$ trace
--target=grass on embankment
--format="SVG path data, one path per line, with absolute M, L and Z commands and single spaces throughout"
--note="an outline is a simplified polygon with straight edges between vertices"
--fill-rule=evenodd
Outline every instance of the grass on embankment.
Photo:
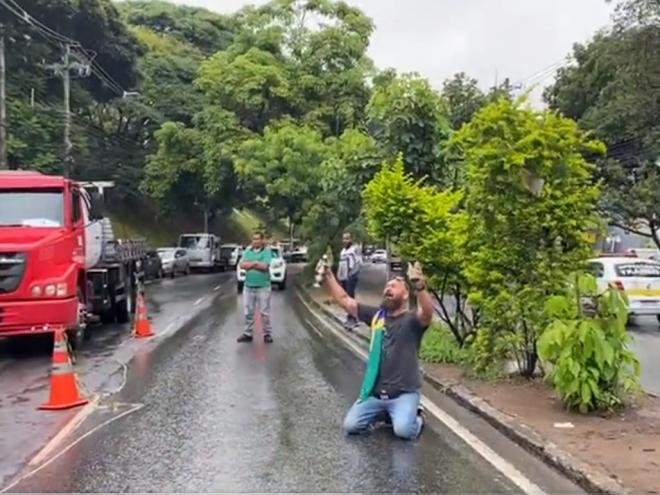
M 115 236 L 127 239 L 146 239 L 150 247 L 172 246 L 176 244 L 180 233 L 193 233 L 203 231 L 203 220 L 184 215 L 175 214 L 165 217 L 157 218 L 152 209 L 145 207 L 132 209 L 113 208 L 109 213 L 113 226 Z M 240 243 L 245 243 L 249 242 L 254 231 L 264 226 L 277 238 L 286 238 L 286 229 L 281 226 L 268 226 L 264 220 L 256 213 L 249 210 L 234 210 L 228 215 L 219 215 L 209 226 L 209 231 L 219 236 L 223 243 L 235 242 Z

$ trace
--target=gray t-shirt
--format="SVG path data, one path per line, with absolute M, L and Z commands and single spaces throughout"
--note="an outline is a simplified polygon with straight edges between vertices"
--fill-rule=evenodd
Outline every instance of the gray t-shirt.
M 376 393 L 396 394 L 404 392 L 418 391 L 422 386 L 421 376 L 418 359 L 418 353 L 423 335 L 427 328 L 419 322 L 415 311 L 409 311 L 395 318 L 386 316 L 386 333 L 384 338 L 382 355 L 378 379 L 374 391 Z M 379 308 L 358 304 L 358 319 L 370 326 L 373 318 Z

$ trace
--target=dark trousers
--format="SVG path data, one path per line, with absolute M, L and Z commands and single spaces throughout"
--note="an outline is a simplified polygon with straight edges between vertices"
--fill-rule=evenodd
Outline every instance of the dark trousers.
M 342 287 L 349 297 L 355 298 L 355 295 L 358 282 L 358 276 L 356 275 L 344 280 L 340 281 Z M 357 322 L 356 318 L 351 315 L 347 315 L 347 322 L 351 323 L 355 323 Z

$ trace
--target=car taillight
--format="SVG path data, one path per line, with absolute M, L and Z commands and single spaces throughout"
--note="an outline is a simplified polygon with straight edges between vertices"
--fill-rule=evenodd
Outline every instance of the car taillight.
M 613 282 L 613 286 L 617 289 L 621 291 L 625 291 L 625 288 L 623 284 L 620 280 L 616 280 Z

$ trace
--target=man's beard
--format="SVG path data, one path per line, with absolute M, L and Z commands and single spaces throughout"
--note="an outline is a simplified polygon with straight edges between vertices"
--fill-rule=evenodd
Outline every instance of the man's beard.
M 384 296 L 381 303 L 381 308 L 391 312 L 399 310 L 402 306 L 403 302 L 394 298 Z

